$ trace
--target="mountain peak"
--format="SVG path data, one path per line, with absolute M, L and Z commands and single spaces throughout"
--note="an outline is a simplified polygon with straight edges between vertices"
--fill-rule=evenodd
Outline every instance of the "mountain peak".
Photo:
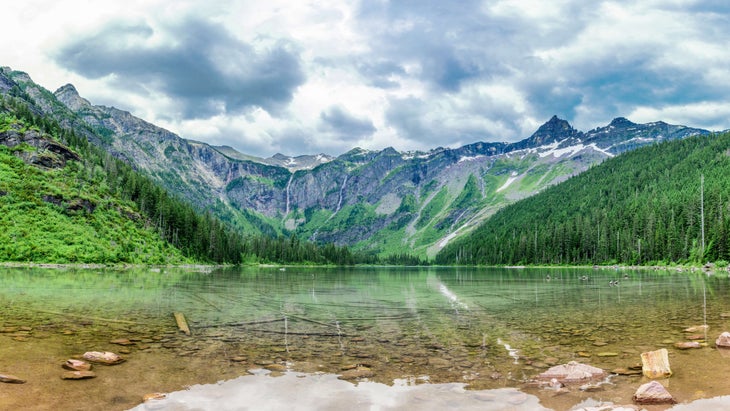
M 91 105 L 89 101 L 81 97 L 75 87 L 71 84 L 66 84 L 54 92 L 54 96 L 66 106 L 73 111 L 77 111 L 85 107 L 90 107 Z
M 624 117 L 618 117 L 613 119 L 609 125 L 609 126 L 618 127 L 623 127 L 633 126 L 637 125 Z

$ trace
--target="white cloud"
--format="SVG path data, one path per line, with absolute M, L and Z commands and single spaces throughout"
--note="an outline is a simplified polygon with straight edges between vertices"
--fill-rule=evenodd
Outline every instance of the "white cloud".
M 722 4 L 691 1 L 603 1 L 598 4 L 576 0 L 540 1 L 503 0 L 492 2 L 466 0 L 457 7 L 434 0 L 425 0 L 415 7 L 402 2 L 356 2 L 345 0 L 268 1 L 132 0 L 103 2 L 30 0 L 3 4 L 3 24 L 0 28 L 0 64 L 28 72 L 34 80 L 52 90 L 70 81 L 91 103 L 114 105 L 188 138 L 233 146 L 247 153 L 266 156 L 278 151 L 308 150 L 339 154 L 355 145 L 371 149 L 393 146 L 404 151 L 470 143 L 477 139 L 515 141 L 526 137 L 554 113 L 584 130 L 608 123 L 613 117 L 626 116 L 635 121 L 664 121 L 715 129 L 729 129 L 730 55 L 725 51 L 730 41 L 730 9 Z M 210 96 L 206 106 L 195 107 L 195 93 L 182 91 L 178 83 L 155 84 L 168 78 L 143 71 L 164 68 L 165 60 L 139 65 L 134 71 L 103 69 L 98 76 L 87 75 L 95 67 L 80 67 L 58 57 L 58 52 L 79 39 L 96 39 L 100 48 L 120 47 L 132 57 L 135 50 L 164 50 L 172 58 L 183 41 L 178 28 L 193 21 L 212 38 L 225 38 L 225 45 L 210 43 L 210 65 L 242 93 L 273 93 L 269 100 L 246 95 Z M 290 64 L 277 74 L 286 84 L 272 82 L 258 90 L 241 84 L 278 70 L 276 61 Z M 147 29 L 121 38 L 99 36 L 120 23 Z M 322 127 L 322 112 L 340 115 L 339 127 Z M 347 123 L 363 130 L 376 129 L 371 135 L 344 135 Z M 201 81 L 191 74 L 189 82 Z M 93 59 L 82 63 L 94 66 Z

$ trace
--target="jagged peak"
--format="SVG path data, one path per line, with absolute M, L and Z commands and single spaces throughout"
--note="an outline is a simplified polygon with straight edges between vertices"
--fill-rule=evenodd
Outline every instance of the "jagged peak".
M 54 92 L 54 96 L 66 106 L 73 111 L 77 111 L 85 107 L 90 107 L 91 103 L 87 100 L 81 97 L 77 90 L 73 85 L 69 83 L 61 87 Z

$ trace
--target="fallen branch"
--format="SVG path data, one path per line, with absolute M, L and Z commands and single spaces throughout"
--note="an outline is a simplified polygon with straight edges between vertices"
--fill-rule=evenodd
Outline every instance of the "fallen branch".
M 177 325 L 180 330 L 181 331 L 187 335 L 191 335 L 191 331 L 190 330 L 187 322 L 183 314 L 181 313 L 174 313 L 174 315 Z

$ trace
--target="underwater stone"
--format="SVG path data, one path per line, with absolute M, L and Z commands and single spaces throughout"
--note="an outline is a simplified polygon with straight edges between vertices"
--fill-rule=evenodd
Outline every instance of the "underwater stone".
M 61 378 L 65 380 L 77 380 L 95 378 L 96 374 L 92 371 L 67 371 L 62 374 Z
M 562 383 L 572 383 L 585 382 L 594 379 L 603 378 L 606 374 L 604 370 L 588 365 L 572 361 L 567 364 L 560 365 L 552 367 L 546 371 L 538 375 L 538 379 L 545 380 L 550 380 L 555 379 Z
M 675 400 L 662 384 L 656 381 L 652 381 L 639 387 L 632 399 L 639 404 L 671 404 L 675 403 Z
M 98 363 L 106 365 L 113 365 L 118 364 L 125 361 L 122 357 L 112 352 L 95 352 L 87 352 L 83 354 L 83 358 L 91 362 Z
M 81 360 L 73 359 L 69 359 L 61 366 L 65 369 L 73 371 L 89 371 L 91 368 L 91 364 Z
M 730 332 L 725 331 L 716 340 L 716 346 L 720 348 L 730 348 Z

